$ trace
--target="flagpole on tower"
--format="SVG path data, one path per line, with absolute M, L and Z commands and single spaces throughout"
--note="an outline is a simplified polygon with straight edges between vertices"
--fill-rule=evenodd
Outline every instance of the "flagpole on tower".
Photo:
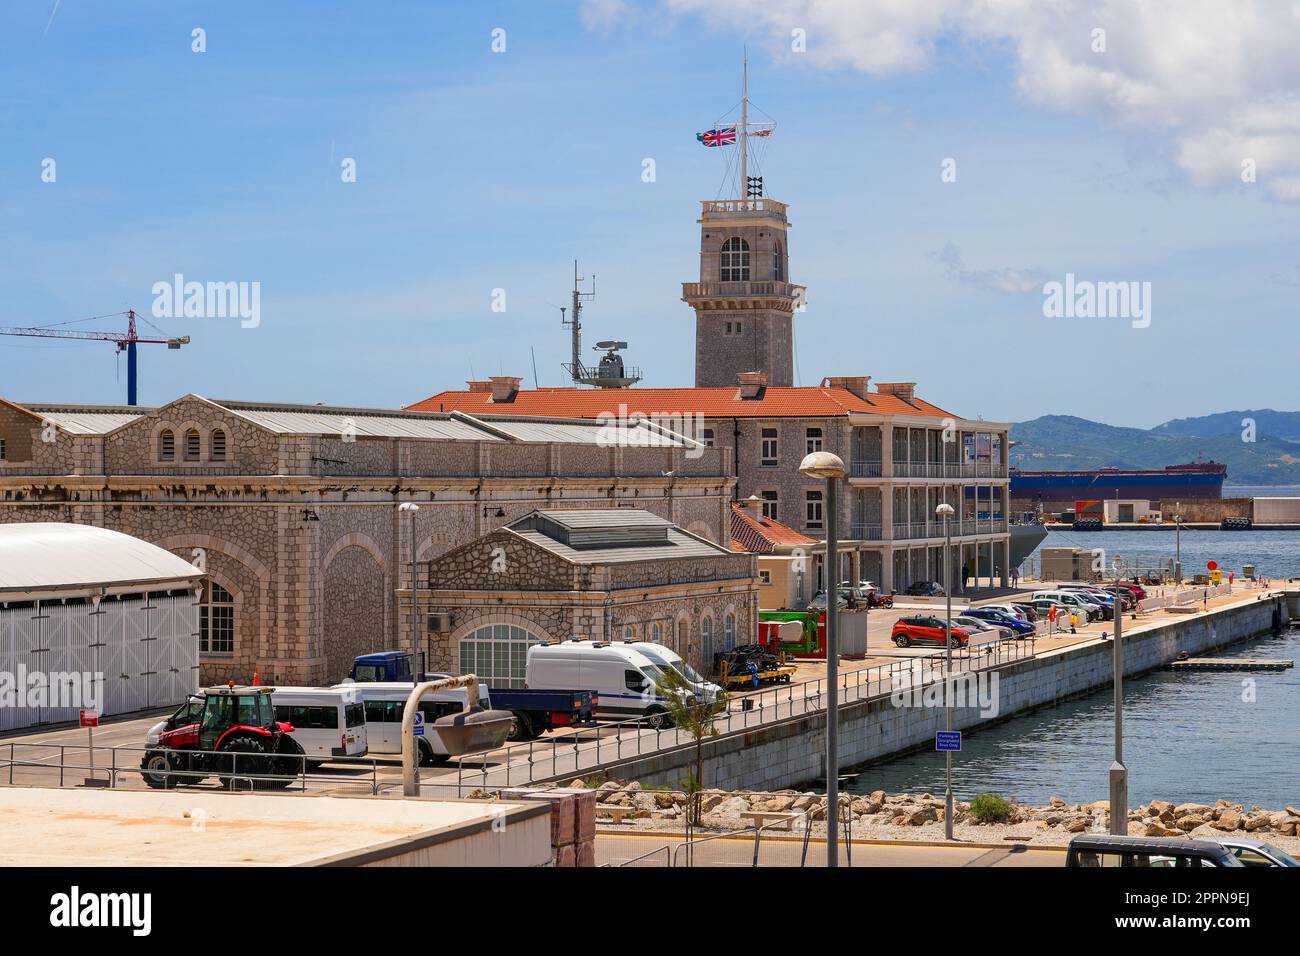
M 747 153 L 747 140 L 748 134 L 747 111 L 748 102 L 747 95 L 747 47 L 744 52 L 743 66 L 741 135 L 740 140 L 741 153 L 740 174 L 740 198 L 745 199 L 748 195 Z

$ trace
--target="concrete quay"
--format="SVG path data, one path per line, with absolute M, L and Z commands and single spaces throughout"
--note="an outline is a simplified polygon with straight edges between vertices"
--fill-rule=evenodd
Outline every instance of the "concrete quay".
M 1272 631 L 1300 615 L 1300 590 L 1265 592 L 1249 590 L 1211 601 L 1203 610 L 1184 616 L 1153 615 L 1138 625 L 1125 624 L 1125 674 L 1130 677 L 1168 664 L 1185 654 L 1198 654 Z M 820 709 L 754 728 L 705 740 L 706 785 L 725 790 L 775 790 L 799 785 L 822 775 L 826 711 Z M 1111 685 L 1113 674 L 1111 641 L 1087 638 L 980 672 L 998 674 L 998 715 L 983 717 L 977 707 L 954 708 L 954 728 L 970 731 L 1034 708 Z M 944 708 L 895 706 L 887 689 L 875 695 L 846 703 L 841 709 L 839 737 L 841 766 L 883 758 L 932 744 L 935 732 L 944 729 Z M 693 746 L 674 748 L 589 770 L 650 785 L 674 785 L 685 776 L 693 758 Z

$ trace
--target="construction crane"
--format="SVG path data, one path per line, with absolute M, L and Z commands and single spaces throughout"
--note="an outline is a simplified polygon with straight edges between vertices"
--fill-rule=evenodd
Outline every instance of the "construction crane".
M 104 341 L 115 343 L 119 353 L 123 351 L 127 353 L 128 374 L 127 378 L 128 406 L 137 406 L 137 344 L 157 344 L 166 345 L 168 349 L 176 350 L 190 343 L 190 336 L 155 338 L 141 338 L 137 333 L 137 314 L 133 309 L 122 313 L 115 313 L 41 327 L 16 327 L 0 328 L 0 335 L 81 340 Z M 73 330 L 59 327 L 86 321 L 109 318 L 122 315 L 127 316 L 127 328 L 126 333 Z M 161 335 L 166 334 L 147 320 L 140 319 Z

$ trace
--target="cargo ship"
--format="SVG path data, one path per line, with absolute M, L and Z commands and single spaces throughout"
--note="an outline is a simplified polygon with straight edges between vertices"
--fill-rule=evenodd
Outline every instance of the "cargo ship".
M 1166 466 L 1162 469 L 1145 470 L 1106 468 L 1081 471 L 1028 471 L 1010 468 L 1010 497 L 1014 500 L 1033 502 L 1070 502 L 1085 499 L 1136 499 L 1177 501 L 1221 498 L 1227 470 L 1226 464 L 1209 461 Z

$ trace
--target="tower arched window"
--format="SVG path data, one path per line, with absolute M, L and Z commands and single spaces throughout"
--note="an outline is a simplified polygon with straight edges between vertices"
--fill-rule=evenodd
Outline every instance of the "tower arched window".
M 774 247 L 774 267 L 773 274 L 776 281 L 785 281 L 785 271 L 783 249 L 782 245 L 778 240 Z
M 175 461 L 175 435 L 173 431 L 169 429 L 164 429 L 159 436 L 159 460 L 164 461 Z
M 748 281 L 750 277 L 750 255 L 748 243 L 739 237 L 730 237 L 723 243 L 721 253 L 721 281 Z

